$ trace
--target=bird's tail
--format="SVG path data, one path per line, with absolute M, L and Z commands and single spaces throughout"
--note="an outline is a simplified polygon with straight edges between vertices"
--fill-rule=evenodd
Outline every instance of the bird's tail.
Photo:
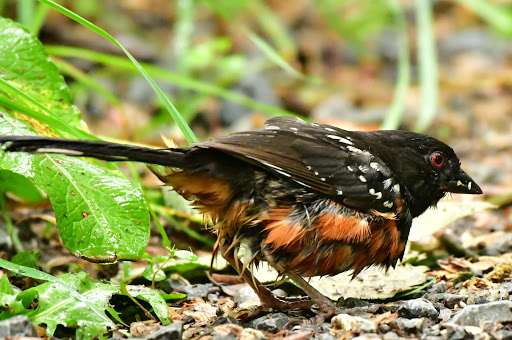
M 68 156 L 90 157 L 110 161 L 133 161 L 172 167 L 181 168 L 186 166 L 186 150 L 182 149 L 155 149 L 144 147 L 97 141 L 76 140 L 55 138 L 27 136 L 0 136 L 0 144 L 5 152 L 13 152 L 48 153 L 70 155 Z

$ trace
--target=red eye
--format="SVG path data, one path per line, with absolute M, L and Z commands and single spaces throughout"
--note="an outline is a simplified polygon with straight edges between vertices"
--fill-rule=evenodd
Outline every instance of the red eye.
M 434 166 L 439 167 L 443 166 L 444 162 L 445 162 L 445 158 L 443 154 L 439 152 L 436 152 L 431 155 L 431 161 Z

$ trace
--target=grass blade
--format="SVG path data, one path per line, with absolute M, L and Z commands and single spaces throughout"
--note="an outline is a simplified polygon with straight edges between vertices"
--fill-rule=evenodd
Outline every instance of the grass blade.
M 162 91 L 145 70 L 131 54 L 129 51 L 107 32 L 88 21 L 80 16 L 69 10 L 50 0 L 38 0 L 41 2 L 55 9 L 70 18 L 97 33 L 113 43 L 121 49 L 135 66 L 143 76 L 153 89 L 182 132 L 187 140 L 187 141 L 192 143 L 198 141 L 196 137 L 188 125 L 175 107 L 169 100 Z
M 415 130 L 422 132 L 428 128 L 436 116 L 438 89 L 437 60 L 435 43 L 432 28 L 432 2 L 424 0 L 416 0 L 416 12 L 418 35 L 418 43 L 419 75 L 421 100 L 420 113 Z
M 400 47 L 398 61 L 398 68 L 397 81 L 394 92 L 393 101 L 384 121 L 381 126 L 382 129 L 398 129 L 404 109 L 405 99 L 410 82 L 410 69 L 409 48 L 407 36 L 406 18 L 400 4 L 397 0 L 388 0 L 389 4 L 395 15 L 397 22 L 397 27 L 399 31 L 399 39 Z

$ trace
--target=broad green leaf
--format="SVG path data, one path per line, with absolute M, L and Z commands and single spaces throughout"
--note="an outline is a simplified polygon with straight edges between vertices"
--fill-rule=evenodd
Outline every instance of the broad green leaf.
M 44 199 L 44 198 L 40 191 L 36 188 L 32 182 L 25 177 L 21 175 L 15 173 L 11 171 L 0 170 L 0 192 L 10 192 L 19 198 L 27 202 L 38 202 Z
M 92 279 L 86 273 L 82 272 L 77 274 L 66 274 L 58 278 L 70 288 L 75 290 L 90 303 L 103 313 L 101 317 L 93 312 L 82 302 L 69 295 L 68 291 L 50 281 L 29 289 L 18 295 L 36 292 L 36 296 L 38 303 L 37 309 L 28 315 L 34 324 L 45 324 L 47 328 L 46 334 L 50 338 L 59 324 L 68 327 L 77 327 L 76 336 L 80 338 L 91 339 L 95 337 L 105 338 L 105 333 L 116 326 L 106 315 L 105 310 L 110 308 L 108 303 L 112 296 L 122 294 L 119 285 Z M 157 292 L 145 287 L 133 286 L 126 286 L 130 295 L 148 302 L 152 307 L 160 321 L 164 324 L 169 324 L 168 308 L 164 300 Z
M 0 18 L 0 77 L 7 82 L 44 106 L 48 110 L 43 113 L 57 117 L 72 126 L 78 128 L 82 128 L 82 123 L 78 109 L 72 105 L 71 97 L 63 78 L 59 73 L 57 67 L 52 63 L 39 40 L 22 26 L 4 18 Z M 40 132 L 49 132 L 48 127 L 38 126 L 36 122 L 31 123 Z M 12 94 L 14 100 L 24 102 L 26 99 L 17 94 Z
M 149 215 L 140 187 L 127 180 L 123 174 L 113 173 L 87 162 L 69 157 L 49 155 L 33 155 L 21 153 L 4 154 L 0 159 L 0 168 L 24 176 L 47 194 L 55 210 L 58 228 L 65 246 L 76 255 L 98 262 L 111 262 L 121 259 L 136 259 L 144 252 L 149 236 Z M 19 25 L 9 20 L 0 18 L 0 84 L 0 97 L 7 99 L 1 103 L 16 102 L 45 117 L 50 117 L 54 121 L 76 127 L 68 130 L 71 134 L 83 125 L 78 111 L 72 104 L 68 89 L 56 67 L 49 59 L 40 42 Z M 20 116 L 11 104 L 8 109 L 0 103 L 0 135 L 34 135 L 36 130 L 44 134 L 51 134 L 55 125 L 44 125 L 35 120 Z M 8 188 L 12 184 L 3 183 L 0 187 Z
M 47 194 L 54 208 L 60 235 L 66 247 L 74 254 L 96 262 L 111 262 L 122 259 L 134 259 L 142 255 L 147 244 L 149 236 L 149 216 L 142 192 L 139 186 L 130 182 L 121 174 L 115 174 L 83 160 L 57 155 L 35 155 L 23 153 L 4 153 L 0 159 L 0 168 L 12 171 L 33 180 L 36 185 Z M 12 118 L 0 106 L 0 135 L 29 135 L 33 134 L 26 126 Z

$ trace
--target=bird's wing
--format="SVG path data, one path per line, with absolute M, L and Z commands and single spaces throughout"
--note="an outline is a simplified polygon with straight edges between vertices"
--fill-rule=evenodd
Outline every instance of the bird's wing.
M 199 143 L 196 147 L 216 149 L 275 173 L 321 193 L 329 195 L 334 200 L 363 211 L 373 210 L 381 212 L 396 212 L 400 188 L 388 166 L 372 152 L 361 132 L 351 132 L 325 125 L 308 123 L 295 118 L 287 117 L 270 119 L 263 130 L 236 133 L 207 142 Z

